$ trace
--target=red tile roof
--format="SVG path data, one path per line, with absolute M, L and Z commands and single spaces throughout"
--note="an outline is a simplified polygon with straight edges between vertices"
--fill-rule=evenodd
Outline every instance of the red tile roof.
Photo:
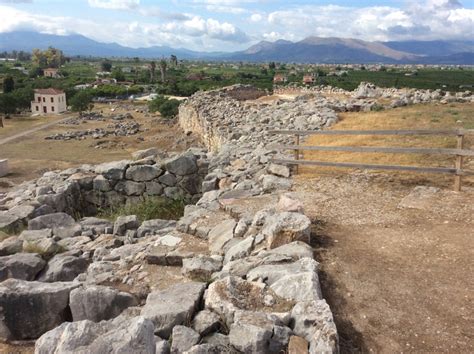
M 53 95 L 64 94 L 64 91 L 58 89 L 52 88 L 48 88 L 46 89 L 35 89 L 34 92 L 38 94 Z

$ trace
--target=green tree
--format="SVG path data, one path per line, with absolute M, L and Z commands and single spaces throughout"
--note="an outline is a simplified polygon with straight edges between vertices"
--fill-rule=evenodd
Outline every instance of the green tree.
M 151 61 L 149 65 L 150 71 L 150 82 L 153 83 L 155 79 L 156 66 L 156 62 L 155 61 Z
M 13 95 L 10 93 L 6 94 L 0 94 L 0 112 L 2 112 L 5 116 L 9 116 L 9 114 L 11 114 L 15 113 L 17 108 L 17 104 L 15 99 Z
M 32 89 L 28 87 L 24 87 L 26 88 L 21 88 L 17 89 L 10 94 L 14 97 L 14 98 L 16 106 L 16 109 L 29 109 L 31 105 L 31 101 L 32 101 L 34 97 L 34 93 Z
M 167 62 L 165 59 L 161 59 L 159 64 L 161 76 L 161 82 L 164 83 L 166 78 Z
M 274 70 L 276 69 L 276 65 L 275 62 L 270 62 L 269 65 L 269 69 Z
M 45 67 L 59 68 L 63 64 L 64 64 L 66 59 L 62 51 L 53 47 L 49 47 L 47 50 L 43 51 L 39 49 L 33 49 L 32 54 L 32 61 L 34 65 L 44 69 Z
M 125 81 L 125 76 L 121 68 L 118 67 L 114 69 L 112 73 L 112 77 L 118 81 Z
M 70 104 L 73 111 L 78 112 L 82 112 L 88 110 L 92 110 L 93 107 L 92 100 L 93 97 L 91 93 L 85 90 L 81 91 L 80 91 L 73 96 L 69 101 Z
M 3 92 L 5 93 L 9 93 L 13 91 L 15 85 L 14 80 L 12 76 L 8 76 L 4 78 L 3 85 Z
M 112 63 L 110 61 L 106 60 L 101 63 L 101 70 L 105 72 L 110 72 L 112 68 Z
M 172 65 L 172 66 L 176 68 L 178 65 L 178 60 L 176 55 L 171 55 L 170 57 L 170 61 Z

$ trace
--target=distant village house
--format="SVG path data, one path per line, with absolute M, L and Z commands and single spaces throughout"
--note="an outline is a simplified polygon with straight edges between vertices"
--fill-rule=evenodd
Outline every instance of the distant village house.
M 288 80 L 286 76 L 282 74 L 276 74 L 273 79 L 273 82 L 276 83 L 286 83 Z
M 306 85 L 311 85 L 315 83 L 315 76 L 312 74 L 305 74 L 303 77 L 303 83 Z
M 59 70 L 56 68 L 48 68 L 43 70 L 44 76 L 44 77 L 55 78 L 60 78 Z
M 52 88 L 46 89 L 36 89 L 34 92 L 34 101 L 31 102 L 31 110 L 33 114 L 38 114 L 42 115 L 47 114 L 59 114 L 67 110 L 66 95 L 64 91 Z

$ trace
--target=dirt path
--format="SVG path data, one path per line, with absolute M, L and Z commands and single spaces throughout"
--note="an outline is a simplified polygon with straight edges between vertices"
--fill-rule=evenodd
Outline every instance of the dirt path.
M 413 193 L 415 185 L 403 183 L 385 174 L 358 174 L 311 177 L 305 176 L 296 178 L 295 193 L 304 201 L 306 212 L 316 225 L 314 229 L 314 244 L 317 257 L 322 264 L 321 282 L 325 296 L 332 307 L 341 337 L 341 349 L 343 353 L 360 352 L 392 353 L 399 352 L 441 352 L 474 353 L 474 330 L 472 296 L 474 292 L 474 266 L 472 261 L 474 254 L 474 189 L 468 188 L 460 194 L 445 190 L 422 188 Z
M 12 135 L 8 137 L 4 137 L 0 139 L 0 145 L 2 145 L 17 139 L 20 138 L 30 135 L 34 133 L 48 128 L 58 124 L 71 118 L 73 116 L 70 116 L 66 117 L 62 117 L 62 118 L 46 124 L 38 126 L 34 128 Z M 1 129 L 0 132 L 1 134 Z

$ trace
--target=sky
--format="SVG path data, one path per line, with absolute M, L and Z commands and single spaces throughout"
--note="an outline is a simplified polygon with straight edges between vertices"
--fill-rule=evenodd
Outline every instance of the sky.
M 457 39 L 462 40 L 474 40 L 474 0 L 293 0 L 118 0 L 0 0 L 0 33 L 21 30 L 63 35 L 77 33 L 101 42 L 116 43 L 134 48 L 161 45 L 203 51 L 234 51 L 244 49 L 262 40 L 273 41 L 281 39 L 297 41 L 310 36 L 355 38 L 372 41 Z

